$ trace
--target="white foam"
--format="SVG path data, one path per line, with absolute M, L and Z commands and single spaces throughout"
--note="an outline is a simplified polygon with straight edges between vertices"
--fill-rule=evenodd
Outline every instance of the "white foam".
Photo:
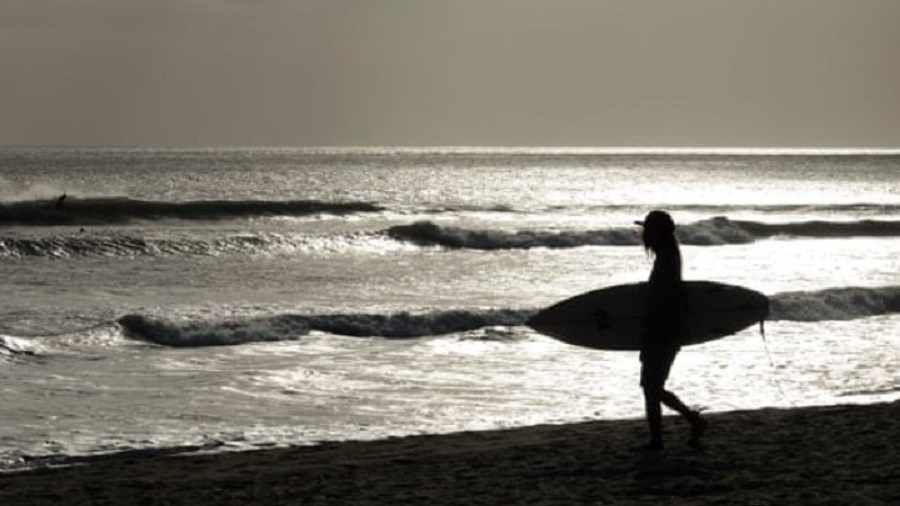
M 21 356 L 36 355 L 43 352 L 43 347 L 30 339 L 0 334 L 0 357 L 6 357 L 8 358 Z
M 843 287 L 816 291 L 804 291 L 780 293 L 771 298 L 771 310 L 770 319 L 777 320 L 810 321 L 847 320 L 900 312 L 900 287 L 872 288 Z

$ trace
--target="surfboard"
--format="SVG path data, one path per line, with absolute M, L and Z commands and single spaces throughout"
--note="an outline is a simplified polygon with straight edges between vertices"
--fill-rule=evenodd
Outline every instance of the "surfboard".
M 562 301 L 535 314 L 525 323 L 532 329 L 566 343 L 595 349 L 610 350 L 638 350 L 646 316 L 648 291 L 646 282 L 609 287 L 581 294 Z M 681 345 L 698 344 L 730 335 L 764 320 L 768 314 L 769 302 L 765 295 L 747 288 L 709 281 L 684 281 L 688 302 L 688 332 Z

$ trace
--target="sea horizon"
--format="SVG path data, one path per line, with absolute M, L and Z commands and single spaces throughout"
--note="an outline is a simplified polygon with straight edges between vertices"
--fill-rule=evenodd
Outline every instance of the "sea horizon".
M 422 153 L 473 154 L 600 155 L 704 155 L 795 156 L 900 156 L 900 147 L 702 147 L 626 146 L 498 146 L 431 145 L 427 146 L 403 145 L 312 145 L 306 146 L 274 145 L 120 145 L 38 144 L 34 145 L 0 144 L 0 149 L 96 150 L 131 151 L 277 151 L 318 154 L 338 153 L 367 154 L 384 153 L 411 154 Z

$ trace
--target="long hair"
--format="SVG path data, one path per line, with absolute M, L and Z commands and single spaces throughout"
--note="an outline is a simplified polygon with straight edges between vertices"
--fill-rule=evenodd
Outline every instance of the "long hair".
M 666 211 L 654 210 L 649 213 L 642 223 L 643 228 L 642 237 L 644 247 L 649 255 L 658 256 L 662 254 L 672 254 L 676 255 L 680 265 L 680 252 L 679 243 L 675 233 L 675 226 L 674 221 Z

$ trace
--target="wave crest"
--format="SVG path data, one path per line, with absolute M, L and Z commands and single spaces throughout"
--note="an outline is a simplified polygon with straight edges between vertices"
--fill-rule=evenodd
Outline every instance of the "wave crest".
M 525 230 L 515 231 L 465 228 L 438 224 L 430 221 L 420 221 L 411 224 L 392 227 L 385 232 L 393 239 L 423 246 L 440 246 L 449 248 L 487 250 L 545 248 L 569 248 L 587 246 L 631 246 L 640 244 L 640 238 L 633 228 L 613 228 L 583 231 L 555 231 Z M 778 235 L 805 237 L 900 236 L 900 221 L 886 221 L 866 220 L 850 222 L 832 222 L 818 221 L 777 224 L 732 220 L 726 217 L 716 217 L 683 225 L 678 228 L 678 234 L 681 244 L 703 246 L 737 244 L 745 244 Z
M 876 288 L 846 287 L 812 291 L 783 292 L 770 297 L 770 320 L 802 321 L 807 322 L 833 320 L 847 320 L 895 313 L 900 312 L 900 286 Z
M 568 248 L 581 246 L 620 245 L 638 245 L 638 240 L 632 229 L 613 229 L 594 231 L 569 231 L 565 232 L 545 231 L 523 231 L 477 230 L 451 226 L 442 226 L 429 221 L 421 221 L 408 225 L 394 226 L 387 230 L 388 235 L 397 240 L 410 242 L 422 246 L 442 246 L 447 247 L 486 250 L 509 249 L 525 249 L 538 247 L 557 248 Z
M 508 310 L 459 310 L 415 314 L 404 312 L 383 315 L 379 314 L 280 315 L 229 320 L 176 321 L 132 313 L 117 319 L 129 337 L 167 346 L 182 347 L 233 345 L 255 342 L 296 340 L 314 330 L 341 335 L 357 337 L 376 337 L 405 339 L 469 331 L 486 327 L 519 325 L 530 315 L 532 311 Z

